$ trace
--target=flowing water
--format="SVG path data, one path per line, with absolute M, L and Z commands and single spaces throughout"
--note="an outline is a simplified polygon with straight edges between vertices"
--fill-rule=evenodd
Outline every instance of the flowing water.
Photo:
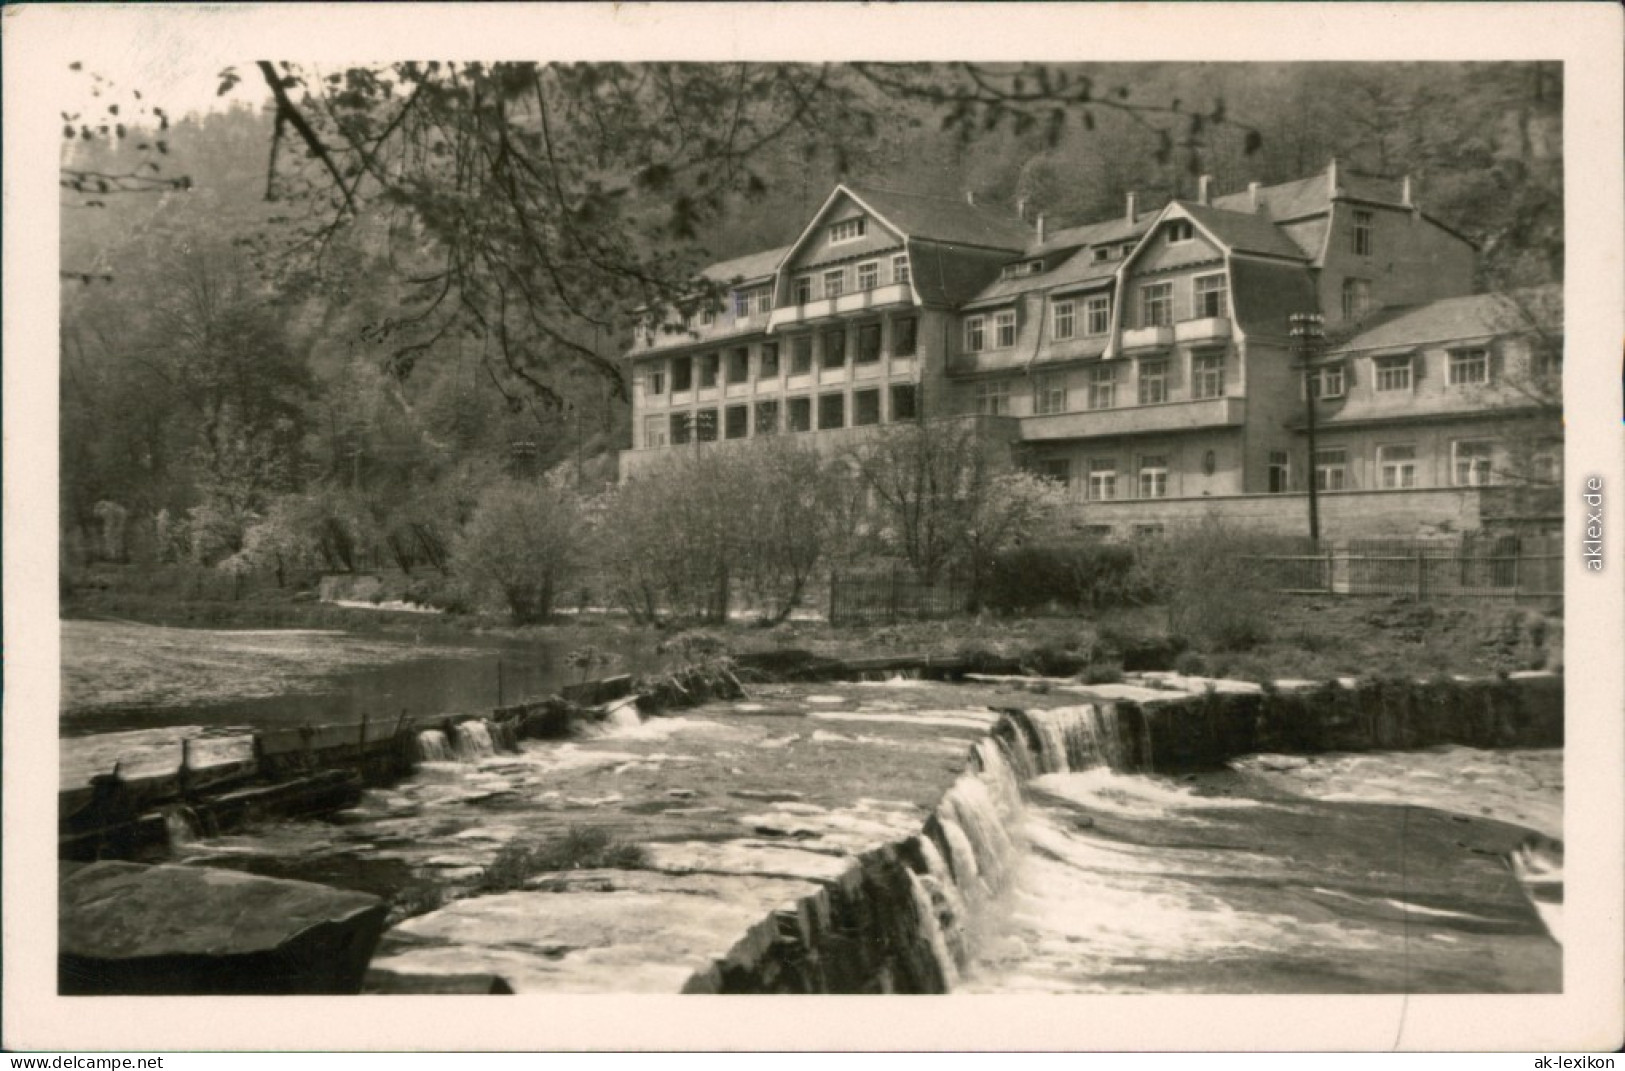
M 555 693 L 581 676 L 569 658 L 583 643 L 546 637 L 494 640 L 474 635 L 451 643 L 293 630 L 218 630 L 170 628 L 108 622 L 72 621 L 63 623 L 64 706 L 60 733 L 67 736 L 182 725 L 274 728 L 292 725 L 355 722 L 365 715 L 377 720 L 483 709 Z M 642 673 L 658 668 L 662 661 L 649 637 L 604 628 L 591 644 L 606 660 L 595 673 Z
M 380 891 L 396 908 L 374 966 L 409 973 L 500 973 L 520 991 L 678 991 L 693 970 L 720 956 L 761 920 L 834 880 L 861 854 L 884 844 L 913 844 L 904 895 L 948 986 L 966 992 L 1550 992 L 1560 985 L 1560 949 L 1541 926 L 1507 861 L 1531 830 L 1479 812 L 1498 809 L 1495 770 L 1518 772 L 1532 814 L 1561 789 L 1559 752 L 1462 750 L 1366 756 L 1385 765 L 1378 791 L 1348 799 L 1342 772 L 1317 779 L 1254 764 L 1174 777 L 1125 768 L 1126 741 L 1110 707 L 1060 696 L 1022 695 L 1023 711 L 1007 713 L 1012 694 L 994 687 L 897 682 L 756 690 L 750 699 L 643 722 L 623 705 L 591 735 L 564 743 L 502 741 L 479 719 L 419 734 L 420 770 L 330 823 L 292 823 L 211 839 L 186 829 L 174 848 L 180 859 Z M 514 850 L 594 827 L 645 850 L 635 868 L 508 874 Z M 1439 770 L 1480 770 L 1482 790 L 1431 791 Z M 1296 760 L 1341 771 L 1352 758 Z

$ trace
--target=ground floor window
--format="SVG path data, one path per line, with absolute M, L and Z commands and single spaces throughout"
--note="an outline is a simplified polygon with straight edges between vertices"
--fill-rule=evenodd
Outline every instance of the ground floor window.
M 1147 455 L 1141 457 L 1139 468 L 1139 498 L 1162 498 L 1168 496 L 1168 458 L 1164 455 Z
M 1315 457 L 1315 475 L 1317 491 L 1337 491 L 1349 489 L 1347 449 L 1342 448 L 1317 449 Z
M 644 422 L 644 445 L 647 449 L 667 446 L 669 441 L 668 432 L 669 425 L 666 416 L 647 416 Z
M 1092 501 L 1113 500 L 1116 496 L 1116 467 L 1114 459 L 1090 459 L 1089 467 L 1088 499 Z
M 696 440 L 700 442 L 712 442 L 717 440 L 719 434 L 718 417 L 717 410 L 713 409 L 698 410 L 694 415 L 694 432 Z
M 1066 458 L 1048 458 L 1035 460 L 1030 469 L 1037 475 L 1055 482 L 1063 487 L 1069 485 L 1070 479 L 1070 460 Z
M 880 393 L 878 389 L 867 389 L 853 392 L 853 418 L 852 422 L 854 426 L 865 426 L 880 424 Z
M 1135 539 L 1161 539 L 1165 533 L 1164 526 L 1160 524 L 1136 524 L 1133 528 Z
M 1271 451 L 1269 455 L 1268 476 L 1268 492 L 1274 494 L 1287 493 L 1290 488 L 1290 458 L 1287 451 Z
M 745 405 L 735 405 L 726 407 L 724 414 L 724 434 L 727 439 L 741 439 L 747 437 L 749 425 L 749 408 Z
M 919 414 L 918 407 L 918 390 L 916 385 L 911 383 L 896 384 L 891 387 L 891 418 L 893 422 L 917 419 Z
M 1377 451 L 1380 485 L 1381 489 L 1397 489 L 1412 488 L 1416 486 L 1416 451 L 1414 446 L 1409 444 L 1379 446 Z
M 1458 441 L 1453 444 L 1453 483 L 1458 486 L 1482 486 L 1490 483 L 1493 452 L 1493 444 L 1488 441 Z
M 821 430 L 841 428 L 845 426 L 845 395 L 841 393 L 831 393 L 818 396 L 818 428 Z
M 755 433 L 759 436 L 773 435 L 779 431 L 780 413 L 780 407 L 777 399 L 757 402 L 755 408 Z
M 684 445 L 691 441 L 692 429 L 692 413 L 683 412 L 670 414 L 670 445 Z
M 789 431 L 794 432 L 806 432 L 812 430 L 811 411 L 811 399 L 804 396 L 788 399 L 788 407 Z

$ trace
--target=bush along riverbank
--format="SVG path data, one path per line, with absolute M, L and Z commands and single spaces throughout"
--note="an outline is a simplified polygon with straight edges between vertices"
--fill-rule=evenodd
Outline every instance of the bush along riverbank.
M 1015 841 L 980 827 L 971 816 L 992 791 L 1014 799 L 1007 782 L 1092 764 L 1138 773 L 1212 768 L 1253 751 L 1310 752 L 1456 744 L 1473 747 L 1554 746 L 1562 739 L 1562 681 L 1545 673 L 1479 681 L 1288 683 L 1270 688 L 1157 674 L 1113 684 L 989 676 L 963 662 L 913 656 L 845 663 L 782 651 L 775 659 L 715 660 L 654 679 L 609 678 L 571 689 L 568 694 L 441 722 L 395 726 L 377 737 L 327 726 L 283 741 L 257 738 L 237 765 L 206 761 L 203 744 L 181 745 L 180 766 L 167 783 L 174 795 L 144 797 L 171 839 L 213 834 L 223 813 L 209 802 L 244 790 L 227 769 L 289 784 L 347 767 L 357 778 L 391 784 L 423 761 L 480 763 L 530 736 L 559 740 L 618 729 L 636 734 L 641 718 L 696 704 L 760 710 L 762 704 L 738 703 L 751 680 L 920 676 L 969 680 L 977 696 L 990 686 L 1015 699 L 986 722 L 988 733 L 970 748 L 966 773 L 980 784 L 953 787 L 921 831 L 839 856 L 846 861 L 800 877 L 815 886 L 788 907 L 772 911 L 709 964 L 687 960 L 688 981 L 670 986 L 692 992 L 941 992 L 963 967 L 967 903 L 996 894 Z M 671 865 L 666 849 L 602 830 L 559 846 L 519 847 L 495 860 L 462 913 L 517 910 L 550 881 L 551 859 L 570 859 L 571 880 L 553 891 L 592 895 L 594 888 L 659 887 L 689 879 L 627 876 Z M 424 988 L 422 955 L 394 956 L 398 984 Z M 438 933 L 439 900 L 425 895 L 414 910 L 429 912 L 412 932 Z M 70 869 L 74 888 L 92 888 L 101 878 Z M 591 908 L 595 927 L 617 902 L 612 898 Z M 246 805 L 238 813 L 262 820 L 275 812 Z M 914 717 L 903 711 L 876 721 L 908 724 Z M 75 979 L 95 976 L 91 967 L 75 963 Z M 443 984 L 466 987 L 468 971 Z M 342 910 L 365 922 L 347 899 Z M 78 924 L 67 911 L 64 933 Z M 741 875 L 763 864 L 746 860 Z M 336 975 L 317 972 L 324 986 Z

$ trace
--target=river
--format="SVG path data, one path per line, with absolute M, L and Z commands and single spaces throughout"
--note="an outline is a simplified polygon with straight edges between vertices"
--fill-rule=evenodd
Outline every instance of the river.
M 363 714 L 379 719 L 477 710 L 549 694 L 582 677 L 646 671 L 661 664 L 652 635 L 607 626 L 521 639 L 474 635 L 451 642 L 313 630 L 234 630 L 178 628 L 127 622 L 75 620 L 62 622 L 62 736 L 188 725 L 266 728 L 358 720 Z M 572 661 L 590 651 L 598 659 L 584 669 Z

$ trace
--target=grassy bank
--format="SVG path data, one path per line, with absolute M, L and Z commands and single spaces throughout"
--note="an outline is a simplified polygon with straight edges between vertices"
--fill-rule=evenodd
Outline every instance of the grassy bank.
M 1422 604 L 1399 598 L 1282 597 L 1276 598 L 1244 628 L 1203 629 L 1186 605 L 1176 614 L 1164 606 L 1128 607 L 1069 616 L 971 617 L 836 629 L 817 621 L 790 621 L 768 629 L 740 621 L 724 628 L 658 629 L 659 644 L 677 655 L 741 654 L 797 650 L 835 659 L 894 654 L 1014 659 L 1033 672 L 1110 680 L 1126 670 L 1173 669 L 1192 674 L 1253 679 L 1293 677 L 1479 675 L 1562 666 L 1562 622 L 1559 612 L 1493 600 Z M 63 597 L 64 618 L 138 622 L 195 628 L 340 630 L 363 636 L 453 643 L 473 636 L 549 638 L 587 649 L 641 630 L 619 614 L 562 615 L 554 624 L 515 628 L 501 612 L 421 613 L 339 606 L 316 601 L 312 593 L 263 588 L 234 599 L 186 597 L 182 592 L 147 590 L 130 570 L 101 570 Z

